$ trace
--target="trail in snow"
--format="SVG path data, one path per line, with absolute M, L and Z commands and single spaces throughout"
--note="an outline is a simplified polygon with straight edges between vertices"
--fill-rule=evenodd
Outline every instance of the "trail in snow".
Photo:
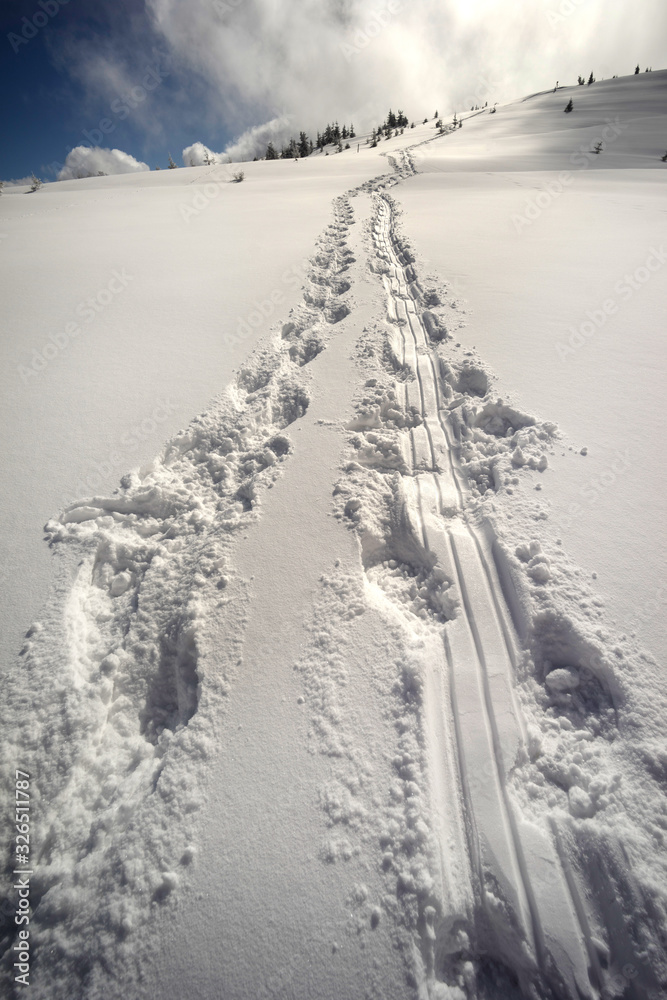
M 514 968 L 527 990 L 531 980 L 551 978 L 550 971 L 565 980 L 566 996 L 589 995 L 585 944 L 564 878 L 553 877 L 558 864 L 554 845 L 531 828 L 532 843 L 523 835 L 507 793 L 507 776 L 526 737 L 513 694 L 513 678 L 517 655 L 506 608 L 490 552 L 463 513 L 466 485 L 452 453 L 453 428 L 447 423 L 450 412 L 441 397 L 426 321 L 422 318 L 422 297 L 410 260 L 394 238 L 390 201 L 380 196 L 375 229 L 377 252 L 389 269 L 383 276 L 390 320 L 397 326 L 401 340 L 401 361 L 416 377 L 405 385 L 405 407 L 419 414 L 422 422 L 409 430 L 411 467 L 403 482 L 406 519 L 402 523 L 423 546 L 423 560 L 436 562 L 450 584 L 451 599 L 461 610 L 442 628 L 443 652 L 435 672 L 448 671 L 451 712 L 442 700 L 442 687 L 430 692 L 441 715 L 452 716 L 456 765 L 462 788 L 465 814 L 458 817 L 460 841 L 465 830 L 481 913 L 449 911 L 449 900 L 461 893 L 445 883 L 443 904 L 448 908 L 434 919 L 435 948 L 440 966 L 461 951 L 460 927 L 472 919 L 487 951 Z M 446 751 L 436 743 L 434 753 Z
M 502 974 L 475 974 L 471 958 L 488 955 L 510 972 L 501 988 L 509 992 L 516 976 L 521 994 L 559 997 L 655 996 L 665 958 L 656 935 L 646 962 L 646 931 L 637 929 L 637 899 L 643 895 L 607 837 L 588 836 L 578 850 L 565 850 L 564 843 L 583 832 L 557 809 L 539 823 L 525 820 L 508 787 L 515 771 L 529 753 L 530 739 L 515 695 L 520 649 L 512 618 L 525 637 L 526 629 L 512 577 L 491 526 L 469 516 L 470 488 L 459 459 L 472 426 L 500 439 L 512 467 L 547 468 L 546 451 L 556 431 L 496 401 L 465 412 L 464 401 L 487 396 L 488 382 L 484 371 L 467 363 L 454 374 L 434 353 L 434 344 L 446 338 L 447 331 L 427 308 L 410 253 L 394 235 L 391 200 L 380 194 L 373 235 L 386 291 L 392 359 L 403 380 L 367 417 L 354 421 L 356 460 L 338 489 L 345 499 L 344 514 L 358 529 L 367 579 L 414 619 L 438 623 L 439 642 L 429 641 L 424 676 L 423 713 L 433 786 L 433 825 L 439 844 L 441 892 L 433 898 L 422 892 L 420 922 L 425 969 L 437 980 L 464 985 L 471 995 L 491 995 Z M 516 548 L 532 582 L 543 586 L 551 576 L 549 561 L 537 545 Z M 580 672 L 545 661 L 546 687 L 568 695 L 580 682 Z M 388 516 L 377 516 L 377 471 L 391 480 Z M 590 797 L 576 783 L 570 787 L 570 813 L 585 817 Z M 451 872 L 454 845 L 467 844 L 470 885 L 462 886 L 460 858 Z M 499 488 L 500 463 L 495 463 L 492 476 L 477 476 L 477 486 Z M 617 897 L 612 908 L 598 866 L 616 883 Z M 645 897 L 640 911 L 651 920 L 652 904 Z M 383 436 L 384 427 L 398 432 L 399 442 Z M 375 483 L 353 467 L 373 469 Z M 474 460 L 467 468 L 480 471 Z
M 212 751 L 229 687 L 238 668 L 244 625 L 244 585 L 235 572 L 231 552 L 234 539 L 260 516 L 263 497 L 293 449 L 287 430 L 308 410 L 308 379 L 301 371 L 325 346 L 329 329 L 347 314 L 340 297 L 348 287 L 344 277 L 349 257 L 343 237 L 352 217 L 348 201 L 340 197 L 312 260 L 303 304 L 283 327 L 281 339 L 243 366 L 223 396 L 171 440 L 156 461 L 124 478 L 115 494 L 76 501 L 45 526 L 46 537 L 63 559 L 62 580 L 42 620 L 31 625 L 22 653 L 22 669 L 9 681 L 4 706 L 2 769 L 4 782 L 11 785 L 17 759 L 33 779 L 33 843 L 39 845 L 31 887 L 32 993 L 46 998 L 105 995 L 106 968 L 134 963 L 133 933 L 172 895 L 196 855 L 192 825 L 205 797 L 199 770 Z M 222 670 L 208 675 L 199 645 L 204 620 L 215 611 L 222 614 L 226 636 Z M 12 923 L 2 926 L 6 982 L 10 991 Z M 11 879 L 5 878 L 3 912 L 11 906 Z

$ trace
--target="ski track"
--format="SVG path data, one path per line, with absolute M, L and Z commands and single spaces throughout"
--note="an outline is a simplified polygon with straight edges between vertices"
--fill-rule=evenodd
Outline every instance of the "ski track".
M 425 324 L 420 314 L 420 292 L 410 260 L 393 235 L 391 203 L 380 194 L 374 231 L 378 256 L 389 265 L 389 272 L 383 275 L 389 320 L 401 330 L 403 362 L 415 373 L 415 382 L 405 382 L 405 407 L 415 406 L 424 423 L 409 430 L 412 468 L 405 482 L 408 508 L 426 552 L 432 552 L 459 593 L 463 613 L 443 629 L 443 642 L 451 685 L 451 707 L 454 720 L 459 771 L 468 818 L 468 839 L 487 931 L 495 940 L 494 953 L 504 962 L 512 953 L 526 989 L 537 974 L 550 981 L 549 960 L 566 976 L 564 997 L 590 996 L 585 949 L 565 879 L 551 880 L 549 900 L 536 896 L 545 868 L 553 871 L 558 863 L 552 842 L 534 832 L 537 844 L 527 843 L 507 794 L 506 777 L 524 740 L 523 724 L 512 693 L 516 654 L 500 586 L 492 571 L 492 558 L 463 512 L 466 484 L 453 456 L 453 432 L 447 421 Z M 436 939 L 436 949 L 442 954 L 456 949 L 455 943 Z M 486 786 L 470 780 L 470 774 L 480 770 L 491 779 Z
M 648 997 L 658 982 L 650 972 L 641 979 L 631 959 L 637 950 L 626 929 L 629 919 L 617 901 L 611 909 L 605 899 L 604 878 L 618 883 L 623 862 L 610 868 L 604 859 L 605 846 L 563 845 L 569 828 L 553 815 L 540 824 L 525 821 L 507 786 L 513 770 L 526 757 L 527 727 L 514 695 L 519 652 L 509 597 L 501 584 L 505 567 L 495 564 L 495 537 L 491 525 L 478 526 L 468 512 L 471 485 L 459 462 L 462 422 L 457 417 L 462 395 L 484 396 L 487 386 L 473 366 L 459 380 L 459 397 L 445 399 L 434 344 L 447 337 L 437 316 L 430 312 L 409 251 L 395 235 L 392 199 L 386 194 L 396 178 L 366 186 L 377 204 L 372 232 L 376 258 L 370 269 L 381 274 L 386 298 L 386 318 L 395 367 L 403 373 L 391 397 L 401 399 L 403 416 L 401 424 L 384 400 L 365 429 L 363 417 L 353 422 L 357 463 L 393 478 L 394 506 L 387 529 L 364 510 L 358 482 L 337 487 L 347 501 L 343 513 L 356 524 L 362 547 L 362 562 L 370 582 L 385 588 L 390 603 L 397 598 L 394 583 L 378 574 L 378 566 L 415 578 L 424 598 L 414 634 L 418 636 L 425 616 L 437 623 L 438 643 L 428 642 L 423 715 L 432 787 L 432 818 L 436 835 L 442 889 L 433 899 L 422 893 L 419 926 L 428 993 L 439 998 L 438 981 L 465 986 L 469 996 L 487 996 L 488 983 L 477 982 L 467 957 L 487 955 L 509 971 L 506 997 L 517 979 L 521 996 L 569 999 L 621 996 Z M 499 402 L 481 411 L 490 432 L 504 434 L 536 423 Z M 470 877 L 468 888 L 449 870 L 448 855 L 453 841 L 467 848 Z M 379 426 L 388 413 L 400 430 L 403 467 L 380 437 Z M 519 434 L 511 463 L 545 469 L 545 454 L 531 456 Z M 593 922 L 612 945 L 615 967 L 630 970 L 628 977 L 601 965 L 599 936 L 592 929 Z M 606 872 L 592 882 L 573 868 L 572 858 L 593 857 L 595 870 Z M 641 898 L 643 911 L 651 909 L 629 873 L 629 886 L 619 886 L 618 899 Z M 528 575 L 540 583 L 546 561 L 537 547 L 525 557 L 533 557 Z M 409 150 L 393 168 L 402 178 L 416 172 Z M 459 787 L 459 802 L 446 791 Z M 434 599 L 434 585 L 447 599 Z
M 471 360 L 452 370 L 434 348 L 449 335 L 415 271 L 413 255 L 397 236 L 390 188 L 417 173 L 411 149 L 387 155 L 392 171 L 335 199 L 333 220 L 317 242 L 302 299 L 270 341 L 244 365 L 224 395 L 167 444 L 157 461 L 123 479 L 120 491 L 71 504 L 45 531 L 66 565 L 65 583 L 52 599 L 46 626 L 36 622 L 28 632 L 21 674 L 8 689 L 2 773 L 13 776 L 16 747 L 21 746 L 21 766 L 38 776 L 33 792 L 40 819 L 34 835 L 41 848 L 32 887 L 31 939 L 35 998 L 102 998 L 115 963 L 139 983 L 133 933 L 176 890 L 196 852 L 192 818 L 203 805 L 205 789 L 190 777 L 193 766 L 211 756 L 227 692 L 240 665 L 245 619 L 245 586 L 233 567 L 233 540 L 260 516 L 266 494 L 292 450 L 288 429 L 309 408 L 307 365 L 325 350 L 334 326 L 349 315 L 352 256 L 345 237 L 354 221 L 350 197 L 372 198 L 370 270 L 381 276 L 386 302 L 384 325 L 396 381 L 371 418 L 360 416 L 348 426 L 356 459 L 338 485 L 340 511 L 358 533 L 366 595 L 385 603 L 424 650 L 420 716 L 427 761 L 436 883 L 419 894 L 419 916 L 414 922 L 423 973 L 418 995 L 435 1000 L 648 999 L 648 987 L 632 977 L 616 988 L 601 965 L 599 934 L 606 932 L 616 956 L 632 961 L 634 951 L 619 904 L 609 902 L 607 884 L 622 884 L 621 899 L 639 893 L 623 860 L 611 863 L 593 845 L 591 874 L 586 883 L 576 859 L 586 855 L 586 835 L 552 814 L 541 824 L 523 818 L 509 785 L 514 768 L 526 757 L 527 725 L 515 694 L 523 633 L 492 528 L 470 514 L 471 491 L 493 483 L 493 455 L 513 447 L 512 464 L 543 470 L 552 430 L 497 401 L 471 411 L 467 403 L 487 397 L 486 372 Z M 229 641 L 224 675 L 208 673 L 202 626 L 213 615 L 224 621 Z M 529 577 L 540 582 L 546 561 L 537 546 L 522 556 Z M 381 486 L 372 496 L 386 516 L 364 505 L 363 486 L 373 475 Z M 30 732 L 12 730 L 11 718 L 24 715 L 29 691 Z M 469 443 L 470 431 L 489 440 L 476 450 Z M 406 784 L 414 783 L 411 761 L 404 766 Z M 399 745 L 409 762 L 410 739 Z M 5 970 L 12 941 L 5 935 Z

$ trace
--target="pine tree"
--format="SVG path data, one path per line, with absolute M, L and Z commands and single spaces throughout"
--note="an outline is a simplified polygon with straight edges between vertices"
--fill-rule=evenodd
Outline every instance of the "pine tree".
M 592 152 L 596 154 L 600 154 L 602 152 L 603 148 L 603 142 L 599 140 L 593 149 Z
M 33 174 L 31 176 L 31 186 L 28 193 L 32 193 L 37 191 L 41 187 L 43 182 Z
M 570 113 L 573 109 L 573 101 L 571 98 L 564 110 L 566 113 Z
M 302 131 L 300 132 L 298 148 L 299 152 L 299 156 L 303 158 L 308 156 L 310 151 L 310 147 L 308 138 L 305 132 Z
M 278 155 L 272 142 L 269 142 L 266 150 L 265 157 L 266 160 L 274 160 L 278 158 Z
M 176 169 L 178 165 L 174 162 L 172 157 L 170 153 L 168 153 L 168 168 L 171 169 Z
M 281 158 L 286 159 L 299 159 L 299 149 L 295 139 L 291 138 L 288 145 L 283 147 L 281 151 Z
M 578 84 L 581 85 L 585 85 L 585 81 L 584 77 L 580 76 L 578 76 Z
M 349 130 L 348 134 L 350 138 L 354 138 L 357 136 L 356 135 L 353 124 L 351 124 Z
M 588 84 L 589 86 L 593 84 L 595 81 L 595 79 L 592 71 L 588 80 Z
M 639 74 L 640 72 L 640 70 L 639 63 L 636 67 L 635 71 L 635 75 Z
M 662 162 L 667 162 L 667 151 L 662 158 L 661 157 Z M 1 188 L 1 184 L 0 182 L 0 186 Z

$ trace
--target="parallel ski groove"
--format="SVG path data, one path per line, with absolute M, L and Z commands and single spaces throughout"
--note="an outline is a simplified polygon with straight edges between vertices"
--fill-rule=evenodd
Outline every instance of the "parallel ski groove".
M 514 851 L 530 913 L 532 933 L 539 964 L 543 969 L 545 962 L 544 938 L 523 850 L 516 826 L 514 814 L 508 798 L 501 742 L 494 710 L 486 660 L 483 645 L 468 592 L 465 575 L 462 569 L 454 536 L 448 532 L 456 565 L 459 585 L 468 621 L 475 645 L 484 694 L 486 711 L 492 735 L 492 742 L 498 781 L 501 791 L 505 814 L 512 837 Z
M 538 966 L 545 979 L 550 979 L 549 954 L 524 847 L 508 792 L 507 777 L 514 759 L 504 763 L 501 732 L 494 705 L 493 688 L 499 684 L 509 706 L 509 725 L 524 739 L 524 724 L 514 696 L 513 682 L 516 675 L 517 653 L 503 599 L 477 531 L 464 516 L 466 490 L 465 481 L 455 459 L 451 431 L 443 408 L 438 377 L 426 330 L 418 312 L 418 302 L 393 243 L 390 202 L 380 194 L 374 236 L 379 255 L 388 263 L 390 277 L 385 276 L 388 319 L 400 329 L 403 361 L 414 373 L 420 411 L 430 454 L 429 472 L 434 483 L 438 515 L 443 519 L 443 527 L 463 607 L 465 624 L 473 642 L 475 667 L 483 693 L 483 712 L 491 737 L 493 765 L 500 796 L 499 805 L 508 833 L 508 847 L 515 863 L 519 908 L 522 897 L 527 907 L 525 933 L 532 941 Z M 477 873 L 481 895 L 485 898 L 483 865 L 480 850 L 480 835 L 467 773 L 454 655 L 446 629 L 444 639 L 460 786 L 465 803 L 464 820 L 472 869 Z M 584 912 L 570 873 L 565 869 L 556 830 L 552 844 L 573 909 L 573 917 L 591 966 L 590 978 L 596 986 L 599 981 Z M 480 630 L 456 538 L 458 534 L 460 546 L 467 536 L 474 562 L 473 575 L 478 577 L 483 589 L 476 596 L 485 603 L 485 637 Z M 414 428 L 410 434 L 420 531 L 425 547 L 429 549 L 423 474 L 419 474 L 419 446 Z M 458 500 L 455 531 L 444 520 L 454 514 L 444 506 L 443 481 L 449 480 Z M 559 983 L 567 996 L 591 996 L 586 983 L 582 992 L 575 972 L 567 985 Z M 484 645 L 498 650 L 493 676 L 490 672 Z M 446 470 L 442 470 L 437 456 L 443 451 L 447 453 Z M 409 384 L 405 386 L 406 405 L 410 400 Z
M 477 665 L 485 694 L 485 703 L 489 726 L 493 737 L 492 743 L 495 759 L 495 766 L 503 798 L 508 828 L 512 834 L 514 856 L 524 884 L 523 888 L 531 913 L 531 920 L 534 942 L 542 965 L 543 952 L 542 937 L 531 891 L 525 883 L 527 877 L 525 866 L 520 857 L 520 849 L 506 796 L 503 765 L 500 750 L 497 726 L 494 716 L 487 673 L 479 634 L 468 598 L 466 585 L 452 532 L 447 530 L 458 578 L 459 589 L 462 595 L 466 616 L 477 654 Z M 408 323 L 414 347 L 415 364 L 413 369 L 418 383 L 421 402 L 421 414 L 426 424 L 428 412 L 426 405 L 422 371 L 419 362 L 419 345 L 417 336 L 410 316 Z M 450 459 L 450 466 L 459 489 L 459 497 L 464 497 L 456 472 L 445 429 L 441 422 L 442 432 Z M 439 496 L 440 488 L 435 470 L 437 466 L 432 436 L 427 423 L 427 433 L 430 445 L 433 474 Z M 383 247 L 394 267 L 398 266 L 389 238 L 384 236 Z M 381 214 L 382 223 L 389 229 L 389 207 L 386 199 L 381 200 L 386 209 Z M 421 323 L 415 314 L 415 320 L 424 341 L 422 345 L 427 351 L 426 336 Z M 418 491 L 422 530 L 424 521 L 420 487 L 418 479 Z M 437 391 L 434 387 L 433 392 L 437 405 Z M 438 382 L 433 378 L 434 386 Z

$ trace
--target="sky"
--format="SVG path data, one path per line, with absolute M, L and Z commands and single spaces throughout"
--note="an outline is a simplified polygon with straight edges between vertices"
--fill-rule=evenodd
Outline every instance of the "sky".
M 34 174 L 54 181 L 73 148 L 98 146 L 123 151 L 99 162 L 133 170 L 135 163 L 165 167 L 169 151 L 180 166 L 183 149 L 199 142 L 238 161 L 263 153 L 269 139 L 279 142 L 302 129 L 313 135 L 329 121 L 352 122 L 359 131 L 381 122 L 390 108 L 403 110 L 410 120 L 511 100 L 594 72 L 598 79 L 631 73 L 636 65 L 667 68 L 667 4 L 658 0 L 540 0 L 94 0 L 3 0 L 0 9 L 0 117 L 1 122 L 0 177 L 6 181 Z

